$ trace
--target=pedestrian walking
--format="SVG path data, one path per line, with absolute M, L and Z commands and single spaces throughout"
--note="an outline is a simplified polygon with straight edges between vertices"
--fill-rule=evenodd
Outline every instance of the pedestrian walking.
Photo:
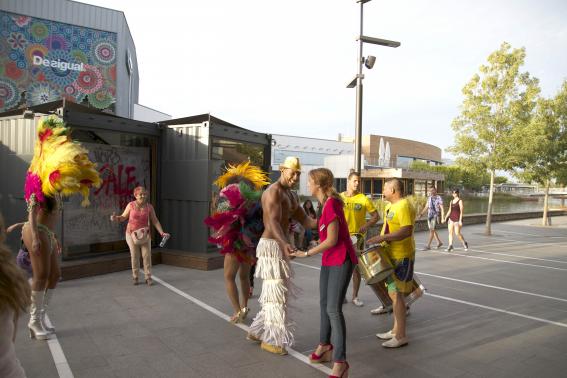
M 450 202 L 445 221 L 447 221 L 449 234 L 448 239 L 448 246 L 444 251 L 450 252 L 454 250 L 453 243 L 453 234 L 457 234 L 456 235 L 462 243 L 465 251 L 468 251 L 468 244 L 462 235 L 461 230 L 463 225 L 463 221 L 464 207 L 463 201 L 460 197 L 459 190 L 455 188 L 452 191 L 452 199 Z
M 444 223 L 444 213 L 443 202 L 442 197 L 438 195 L 435 187 L 432 187 L 429 192 L 429 196 L 427 200 L 427 204 L 420 213 L 418 218 L 421 218 L 427 211 L 427 219 L 429 231 L 429 236 L 427 244 L 421 249 L 424 251 L 431 249 L 431 244 L 434 238 L 437 242 L 436 249 L 440 249 L 443 245 L 443 244 L 436 230 L 437 222 L 440 221 Z

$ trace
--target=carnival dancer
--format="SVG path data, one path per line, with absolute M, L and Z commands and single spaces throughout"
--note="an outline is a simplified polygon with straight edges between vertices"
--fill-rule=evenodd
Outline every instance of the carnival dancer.
M 243 322 L 249 313 L 248 302 L 251 292 L 251 283 L 253 279 L 250 275 L 251 267 L 255 262 L 256 247 L 263 231 L 262 210 L 259 202 L 262 188 L 270 183 L 268 176 L 262 169 L 247 162 L 234 166 L 230 165 L 225 172 L 214 182 L 221 190 L 213 215 L 205 219 L 205 223 L 214 230 L 208 241 L 219 245 L 220 251 L 224 256 L 224 279 L 227 293 L 235 313 L 230 318 L 230 322 L 237 323 Z M 238 273 L 240 284 L 240 301 L 239 292 L 235 280 Z
M 331 171 L 325 168 L 320 168 L 309 171 L 308 186 L 310 191 L 323 205 L 322 214 L 319 221 L 320 244 L 308 251 L 298 251 L 291 254 L 296 257 L 308 257 L 323 252 L 320 274 L 320 335 L 318 348 L 310 355 L 310 362 L 315 363 L 331 361 L 331 355 L 334 363 L 331 377 L 348 377 L 349 365 L 346 361 L 346 325 L 342 310 L 343 302 L 353 270 L 358 261 L 349 233 L 349 229 L 345 218 L 341 196 L 335 190 L 333 186 L 334 177 Z
M 380 235 L 371 238 L 366 241 L 370 244 L 388 242 L 386 249 L 394 267 L 394 272 L 387 278 L 388 292 L 393 304 L 394 321 L 393 328 L 389 331 L 375 335 L 380 339 L 387 340 L 381 345 L 387 348 L 396 348 L 408 344 L 408 339 L 406 335 L 406 308 L 404 296 L 413 290 L 413 277 L 415 254 L 415 243 L 413 234 L 415 218 L 415 212 L 407 199 L 403 198 L 403 188 L 399 179 L 391 179 L 385 183 L 383 192 L 384 198 L 390 203 L 385 207 L 384 222 Z
M 360 180 L 360 173 L 356 172 L 351 172 L 348 177 L 347 182 L 347 191 L 341 193 L 341 197 L 344 204 L 344 214 L 347 222 L 350 235 L 360 235 L 359 248 L 364 245 L 364 239 L 369 228 L 378 222 L 379 216 L 377 211 L 371 200 L 367 198 L 364 194 L 359 192 Z M 361 280 L 361 273 L 356 267 L 353 271 L 352 280 L 353 284 L 352 299 L 352 303 L 356 306 L 360 307 L 364 305 L 363 301 L 358 298 Z M 370 214 L 370 219 L 366 221 L 366 213 Z
M 290 243 L 288 238 L 289 222 L 290 218 L 296 219 L 306 227 L 315 228 L 317 221 L 307 216 L 295 197 L 291 192 L 292 187 L 299 182 L 301 167 L 298 157 L 287 157 L 279 167 L 281 175 L 278 181 L 269 186 L 262 195 L 261 200 L 265 229 L 256 250 L 257 263 L 256 268 L 256 277 L 263 279 L 261 294 L 259 298 L 261 309 L 252 322 L 247 338 L 252 341 L 261 342 L 261 348 L 266 351 L 281 355 L 287 354 L 286 346 L 292 346 L 294 339 L 293 329 L 294 324 L 288 313 L 288 300 L 294 291 L 291 280 L 292 272 L 289 262 L 290 256 L 296 249 Z
M 56 331 L 45 324 L 45 316 L 60 275 L 59 260 L 60 246 L 54 231 L 62 205 L 60 197 L 80 193 L 83 197 L 82 206 L 89 206 L 89 188 L 100 186 L 101 180 L 93 162 L 88 159 L 88 151 L 70 137 L 70 130 L 57 116 L 50 116 L 40 121 L 37 131 L 38 138 L 35 145 L 34 155 L 26 176 L 25 187 L 25 198 L 28 210 L 28 221 L 23 225 L 22 236 L 30 256 L 33 274 L 30 311 L 31 317 L 28 325 L 31 337 L 44 340 Z

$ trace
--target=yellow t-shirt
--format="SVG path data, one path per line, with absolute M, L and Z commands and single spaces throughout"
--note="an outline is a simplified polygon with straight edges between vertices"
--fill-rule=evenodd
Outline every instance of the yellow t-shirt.
M 381 235 L 388 233 L 393 233 L 405 226 L 414 226 L 415 212 L 407 199 L 402 199 L 394 204 L 386 204 L 384 218 L 384 224 L 382 228 Z M 389 248 L 390 256 L 395 259 L 410 258 L 415 258 L 415 241 L 412 231 L 412 235 L 400 241 L 393 241 L 389 242 Z
M 350 197 L 346 197 L 346 192 L 340 193 L 344 203 L 344 212 L 350 234 L 357 233 L 361 227 L 366 223 L 366 213 L 372 213 L 376 211 L 376 209 L 372 202 L 364 194 L 360 193 Z

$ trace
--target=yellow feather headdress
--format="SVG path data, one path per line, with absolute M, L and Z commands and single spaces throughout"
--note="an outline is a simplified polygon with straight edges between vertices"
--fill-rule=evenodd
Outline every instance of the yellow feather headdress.
M 226 172 L 218 178 L 214 183 L 221 189 L 225 187 L 233 181 L 239 181 L 243 179 L 248 181 L 254 185 L 255 190 L 259 190 L 270 183 L 268 174 L 258 167 L 251 164 L 249 160 L 236 166 L 230 165 L 226 168 Z
M 70 130 L 61 119 L 55 116 L 49 116 L 40 121 L 37 131 L 37 139 L 34 152 L 34 156 L 28 171 L 25 188 L 26 200 L 33 194 L 38 202 L 42 202 L 44 195 L 52 197 L 58 194 L 65 196 L 69 196 L 76 193 L 81 193 L 83 197 L 82 205 L 87 207 L 89 203 L 88 196 L 90 187 L 98 187 L 102 183 L 95 164 L 89 160 L 87 150 L 79 143 L 71 139 Z

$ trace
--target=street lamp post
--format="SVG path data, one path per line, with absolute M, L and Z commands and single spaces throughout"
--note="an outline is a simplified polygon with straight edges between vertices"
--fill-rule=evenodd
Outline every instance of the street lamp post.
M 362 128 L 363 87 L 362 80 L 364 77 L 362 70 L 365 64 L 367 68 L 371 69 L 375 61 L 375 57 L 371 56 L 365 59 L 363 56 L 363 43 L 375 44 L 390 47 L 400 47 L 400 42 L 393 41 L 366 36 L 363 35 L 363 8 L 364 4 L 372 0 L 357 0 L 360 5 L 360 27 L 358 40 L 357 74 L 353 80 L 347 85 L 347 88 L 352 88 L 356 87 L 356 103 L 355 126 L 355 171 L 361 173 Z

